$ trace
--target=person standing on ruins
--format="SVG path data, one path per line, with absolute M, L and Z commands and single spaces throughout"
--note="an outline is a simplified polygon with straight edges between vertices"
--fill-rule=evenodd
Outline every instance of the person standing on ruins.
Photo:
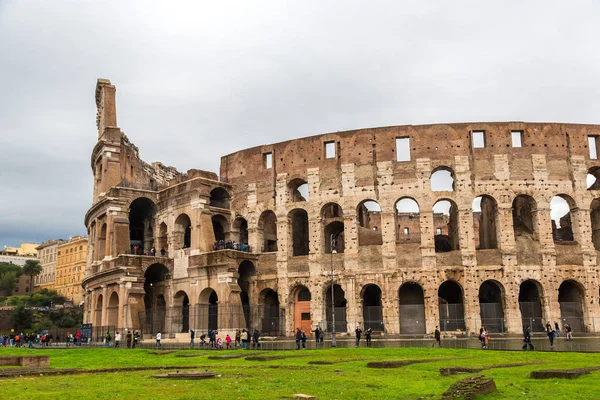
M 564 329 L 566 333 L 566 339 L 568 340 L 572 340 L 572 329 L 570 325 L 569 324 L 565 324 L 564 327 Z
M 432 347 L 434 347 L 436 343 L 440 346 L 438 347 L 442 347 L 441 342 L 441 333 L 437 325 L 434 332 L 434 336 L 435 340 L 433 344 L 432 343 Z

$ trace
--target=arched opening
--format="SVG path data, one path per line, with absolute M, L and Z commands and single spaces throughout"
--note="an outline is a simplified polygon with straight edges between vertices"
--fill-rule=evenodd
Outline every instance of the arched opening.
M 396 226 L 396 241 L 399 243 L 420 243 L 421 239 L 420 234 L 420 212 L 418 204 L 413 198 L 402 198 L 396 202 L 395 206 L 396 214 L 395 212 Z
M 447 167 L 440 167 L 435 169 L 430 178 L 431 184 L 431 191 L 454 191 L 454 173 L 452 169 Z
M 157 253 L 164 257 L 168 252 L 168 239 L 167 226 L 165 222 L 162 222 L 159 227 L 159 233 L 158 242 L 159 242 L 158 246 L 159 252 Z
M 595 249 L 600 251 L 600 199 L 594 199 L 591 204 L 590 209 L 590 214 L 592 229 L 592 241 L 594 245 Z
M 103 295 L 100 294 L 97 299 L 94 313 L 95 315 L 95 320 L 94 322 L 95 326 L 100 327 L 102 326 L 102 319 L 103 299 Z
M 280 313 L 279 300 L 277 292 L 271 289 L 266 289 L 261 293 L 263 310 L 262 314 L 263 318 L 262 323 L 262 333 L 274 336 L 280 335 Z
M 102 260 L 105 258 L 106 254 L 106 244 L 107 228 L 107 224 L 103 223 L 101 227 L 99 236 L 98 237 L 98 247 L 96 251 L 96 260 Z
M 294 327 L 299 328 L 305 332 L 309 333 L 312 329 L 312 321 L 310 303 L 311 299 L 311 295 L 310 291 L 307 287 L 303 286 L 298 286 L 292 291 L 293 295 L 294 305 Z
M 335 203 L 328 203 L 321 210 L 322 221 L 324 228 L 323 230 L 324 234 L 324 249 L 325 253 L 330 254 L 332 251 L 331 245 L 333 240 L 334 250 L 338 253 L 343 253 L 345 248 L 344 225 L 343 212 L 341 207 Z
M 174 250 L 177 250 L 191 247 L 191 231 L 192 227 L 190 217 L 186 214 L 180 214 L 175 221 L 173 236 L 173 244 Z
M 440 329 L 444 331 L 450 331 L 465 330 L 466 326 L 464 318 L 463 291 L 461 286 L 457 282 L 448 280 L 441 284 L 438 290 L 439 320 Z
M 189 332 L 189 299 L 187 293 L 184 291 L 178 291 L 174 297 L 174 309 L 175 309 L 173 321 L 175 327 L 175 331 L 185 333 Z
M 538 234 L 535 228 L 538 226 L 537 205 L 535 201 L 531 196 L 525 195 L 519 195 L 514 198 L 512 205 L 513 225 L 515 238 L 523 237 L 523 239 L 538 241 Z
M 576 280 L 564 280 L 559 288 L 558 299 L 560 308 L 562 324 L 569 324 L 574 332 L 585 332 L 585 328 L 583 308 L 583 299 L 585 298 L 584 289 Z
M 156 208 L 153 202 L 146 198 L 138 198 L 131 203 L 129 211 L 130 250 L 132 254 L 143 254 L 150 251 L 153 246 L 153 227 Z
M 225 242 L 230 241 L 229 228 L 229 224 L 226 218 L 222 214 L 212 215 L 212 222 L 214 235 L 217 242 Z
M 259 243 L 261 243 L 261 252 L 277 252 L 277 218 L 274 212 L 270 210 L 267 210 L 262 213 L 259 219 L 259 239 Z
M 290 212 L 288 216 L 290 233 L 289 235 L 292 245 L 293 256 L 303 256 L 309 254 L 309 226 L 308 215 L 306 211 L 302 209 L 295 209 Z
M 245 218 L 241 217 L 236 217 L 233 223 L 232 236 L 233 241 L 239 244 L 238 250 L 243 250 L 241 245 L 243 244 L 247 246 L 248 242 L 248 224 Z
M 369 284 L 363 289 L 362 300 L 363 316 L 364 330 L 370 328 L 374 331 L 384 331 L 382 308 L 382 293 L 380 287 L 374 284 Z
M 288 184 L 289 192 L 289 197 L 292 202 L 301 202 L 309 200 L 309 195 L 308 186 L 307 182 L 303 180 L 298 178 L 299 179 L 294 179 Z
M 333 292 L 334 297 L 333 302 L 335 311 L 335 332 L 347 332 L 346 308 L 347 302 L 345 298 L 345 293 L 341 286 L 335 283 Z M 328 333 L 332 331 L 333 324 L 332 313 L 332 294 L 331 285 L 329 285 L 325 293 L 325 310 L 327 329 Z
M 472 204 L 473 218 L 475 234 L 476 248 L 478 250 L 493 249 L 498 249 L 497 232 L 497 202 L 491 196 L 483 195 L 475 198 Z
M 593 167 L 588 170 L 588 171 L 586 179 L 587 190 L 600 190 L 600 167 Z
M 382 245 L 381 218 L 381 208 L 378 203 L 372 200 L 365 200 L 360 203 L 357 209 L 358 223 L 358 241 L 359 246 L 378 245 Z
M 574 212 L 576 209 L 576 205 L 571 197 L 564 195 L 560 195 L 553 197 L 550 203 L 550 212 L 552 220 L 552 230 L 554 242 L 572 242 L 576 240 L 575 236 L 575 231 L 577 226 L 576 215 Z
M 426 332 L 425 310 L 424 301 L 424 293 L 421 285 L 415 282 L 407 282 L 402 285 L 399 290 L 399 303 L 400 325 L 400 334 L 425 334 Z
M 200 329 L 203 331 L 214 330 L 218 330 L 218 296 L 215 290 L 209 287 L 201 291 L 199 298 L 199 319 Z
M 482 325 L 486 327 L 489 332 L 500 333 L 505 332 L 503 305 L 503 298 L 501 286 L 496 281 L 490 280 L 486 280 L 481 285 L 479 289 L 479 296 L 480 314 Z
M 519 293 L 519 307 L 521 312 L 522 324 L 523 329 L 530 327 L 532 332 L 541 332 L 545 331 L 542 310 L 542 304 L 540 295 L 541 289 L 539 282 L 532 280 L 527 280 L 521 283 Z
M 458 212 L 458 208 L 453 201 L 444 199 L 436 202 L 433 207 L 434 238 L 435 248 L 435 252 L 447 252 L 457 250 L 459 250 L 459 235 Z
M 169 271 L 167 267 L 162 264 L 153 264 L 147 268 L 144 274 L 144 300 L 145 314 L 140 314 L 140 324 L 144 330 L 153 333 L 160 331 L 164 333 L 164 323 L 166 316 L 166 302 L 164 296 L 167 290 L 167 286 L 165 281 L 169 279 Z
M 239 265 L 238 270 L 239 277 L 238 280 L 238 284 L 241 290 L 240 294 L 240 298 L 243 310 L 244 320 L 242 326 L 249 328 L 253 325 L 251 319 L 252 317 L 250 303 L 251 305 L 250 297 L 253 292 L 253 288 L 256 280 L 256 269 L 253 263 L 249 260 L 245 260 Z
M 119 301 L 119 297 L 117 292 L 113 292 L 109 298 L 109 303 L 107 309 L 107 322 L 108 326 L 112 326 L 116 328 L 118 327 L 118 321 Z
M 230 209 L 230 196 L 228 192 L 223 188 L 217 187 L 210 192 L 210 207 L 216 207 L 226 209 Z

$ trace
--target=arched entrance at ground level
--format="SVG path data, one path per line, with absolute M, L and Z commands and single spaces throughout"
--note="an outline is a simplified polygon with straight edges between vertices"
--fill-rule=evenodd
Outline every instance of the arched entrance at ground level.
M 345 298 L 345 293 L 341 286 L 335 283 L 333 293 L 334 297 L 335 321 L 335 332 L 347 332 L 346 308 L 347 302 Z M 325 304 L 326 308 L 325 312 L 326 318 L 326 328 L 328 332 L 331 332 L 333 327 L 332 320 L 332 293 L 331 286 L 330 284 L 326 291 L 325 296 L 326 299 Z
M 519 307 L 521 312 L 522 324 L 522 328 L 525 329 L 529 326 L 532 332 L 541 332 L 545 331 L 543 319 L 541 297 L 540 299 L 541 286 L 538 281 L 531 280 L 527 280 L 521 283 L 519 293 Z
M 502 295 L 502 290 L 499 284 L 492 280 L 487 280 L 482 283 L 479 289 L 479 295 L 480 315 L 482 324 L 490 332 L 497 333 L 501 333 L 505 332 L 505 328 Z
M 466 326 L 464 318 L 463 292 L 461 287 L 456 281 L 446 281 L 438 288 L 439 321 L 439 326 L 442 331 L 447 331 L 466 330 Z
M 180 332 L 185 333 L 189 331 L 189 299 L 187 294 L 183 291 L 180 291 L 175 294 L 174 298 L 174 302 L 173 329 L 174 332 Z
M 266 289 L 261 294 L 262 301 L 261 302 L 263 310 L 262 311 L 262 333 L 273 336 L 277 336 L 281 334 L 280 329 L 280 305 L 277 292 L 271 289 Z
M 308 334 L 312 329 L 312 320 L 310 304 L 311 298 L 311 294 L 308 288 L 304 286 L 300 286 L 295 289 L 293 293 L 294 305 L 294 329 L 299 328 L 304 331 Z
M 138 317 L 140 322 L 140 326 L 143 331 L 152 333 L 165 332 L 166 302 L 163 293 L 165 289 L 164 281 L 168 280 L 169 274 L 167 267 L 162 264 L 153 264 L 147 268 L 144 277 L 144 288 L 145 292 L 144 301 L 145 311 L 139 313 Z
M 202 331 L 214 330 L 219 329 L 218 322 L 218 294 L 210 287 L 205 289 L 200 293 L 199 300 L 199 311 L 197 324 L 199 324 L 199 329 Z
M 407 282 L 402 285 L 399 290 L 399 303 L 400 325 L 400 334 L 426 334 L 424 295 L 422 287 L 418 283 L 412 282 Z
M 130 250 L 132 254 L 144 254 L 145 250 L 148 253 L 153 246 L 153 237 L 154 217 L 156 209 L 155 204 L 150 200 L 144 197 L 135 199 L 131 204 L 129 211 Z
M 102 318 L 103 296 L 104 295 L 100 294 L 97 299 L 96 303 L 95 312 L 95 320 L 94 322 L 96 327 L 98 327 L 102 326 Z
M 107 325 L 117 327 L 118 325 L 119 297 L 117 292 L 113 292 L 109 299 L 109 303 L 107 309 Z
M 239 265 L 238 270 L 239 277 L 238 280 L 238 284 L 241 290 L 240 294 L 240 298 L 242 306 L 243 317 L 243 321 L 241 321 L 241 326 L 247 328 L 252 327 L 252 316 L 250 304 L 250 295 L 253 291 L 252 289 L 256 279 L 256 270 L 254 265 L 251 261 L 245 260 Z
M 558 301 L 560 306 L 562 325 L 569 324 L 574 332 L 585 332 L 585 327 L 583 309 L 584 289 L 577 281 L 571 280 L 565 280 L 559 287 Z
M 382 307 L 382 301 L 381 299 L 382 295 L 381 290 L 377 285 L 369 284 L 363 290 L 362 301 L 364 330 L 370 328 L 374 331 L 384 331 L 385 329 L 383 324 Z

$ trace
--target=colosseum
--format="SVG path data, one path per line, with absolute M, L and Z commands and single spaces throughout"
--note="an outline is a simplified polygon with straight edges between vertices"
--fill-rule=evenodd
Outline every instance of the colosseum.
M 240 328 L 258 329 L 265 335 L 291 335 L 297 326 L 309 332 L 317 326 L 331 332 L 334 316 L 336 332 L 353 332 L 356 327 L 370 328 L 383 334 L 429 335 L 436 327 L 457 333 L 476 332 L 483 323 L 491 332 L 520 333 L 526 325 L 539 332 L 547 321 L 571 324 L 575 333 L 600 331 L 598 256 L 600 249 L 600 196 L 599 125 L 548 123 L 462 123 L 374 128 L 324 134 L 242 150 L 222 157 L 219 174 L 194 169 L 183 173 L 157 162 L 149 164 L 141 160 L 138 149 L 117 126 L 115 88 L 108 80 L 99 79 L 96 88 L 98 140 L 90 156 L 94 179 L 93 204 L 84 218 L 90 240 L 86 277 L 82 284 L 85 294 L 85 321 L 95 326 L 137 329 L 148 335 L 161 330 L 166 337 L 183 339 L 190 329 L 228 331 Z

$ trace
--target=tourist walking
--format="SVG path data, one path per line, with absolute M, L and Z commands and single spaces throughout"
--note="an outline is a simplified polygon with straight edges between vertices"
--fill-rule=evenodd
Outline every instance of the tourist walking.
M 192 328 L 190 331 L 190 347 L 194 347 L 195 332 Z
M 522 348 L 523 350 L 527 350 L 528 347 L 529 349 L 530 350 L 534 350 L 534 347 L 532 343 L 531 342 L 531 337 L 530 328 L 531 327 L 527 326 L 523 333 L 523 344 Z
M 258 330 L 255 328 L 253 335 L 253 348 L 260 348 L 260 344 L 259 339 L 260 335 Z
M 442 347 L 441 342 L 441 333 L 437 325 L 434 332 L 434 336 L 435 340 L 433 344 L 432 343 L 432 347 L 434 347 L 436 343 L 440 346 L 438 347 Z
M 356 346 L 357 347 L 359 347 L 360 343 L 361 335 L 362 335 L 362 331 L 358 326 L 355 330 Z
M 302 332 L 299 327 L 298 329 L 297 327 L 295 337 L 297 348 L 296 350 L 299 350 L 300 348 L 302 337 Z
M 107 332 L 104 339 L 105 339 L 105 347 L 110 347 L 110 343 L 112 339 L 112 337 L 109 332 Z M 69 334 L 68 339 L 68 341 L 72 341 L 73 339 L 73 335 L 71 334 Z
M 162 348 L 161 342 L 162 336 L 161 332 L 159 331 L 156 336 L 156 348 Z
M 302 330 L 301 341 L 302 345 L 302 349 L 306 350 L 306 343 L 308 338 L 305 332 L 303 331 Z
M 227 334 L 225 340 L 227 349 L 230 349 L 231 348 L 231 344 L 232 340 L 229 334 Z
M 121 340 L 121 334 L 120 332 L 116 332 L 115 337 L 115 346 L 113 347 L 118 348 Z
M 236 348 L 241 346 L 241 334 L 239 329 L 236 329 L 235 338 L 235 346 Z
M 133 334 L 133 341 L 132 346 L 134 349 L 139 342 L 140 335 L 138 331 L 136 329 Z
M 372 329 L 370 326 L 365 332 L 365 336 L 367 347 L 371 347 L 371 341 Z
M 241 336 L 242 349 L 246 349 L 248 344 L 249 333 L 246 329 L 242 329 Z
M 564 324 L 564 329 L 566 333 L 566 339 L 568 340 L 572 340 L 572 329 L 570 325 L 568 324 Z
M 315 340 L 316 344 L 320 343 L 320 330 L 318 326 L 313 330 L 312 331 L 315 335 Z
M 127 348 L 131 348 L 132 340 L 132 332 L 130 330 L 126 330 L 126 340 Z

